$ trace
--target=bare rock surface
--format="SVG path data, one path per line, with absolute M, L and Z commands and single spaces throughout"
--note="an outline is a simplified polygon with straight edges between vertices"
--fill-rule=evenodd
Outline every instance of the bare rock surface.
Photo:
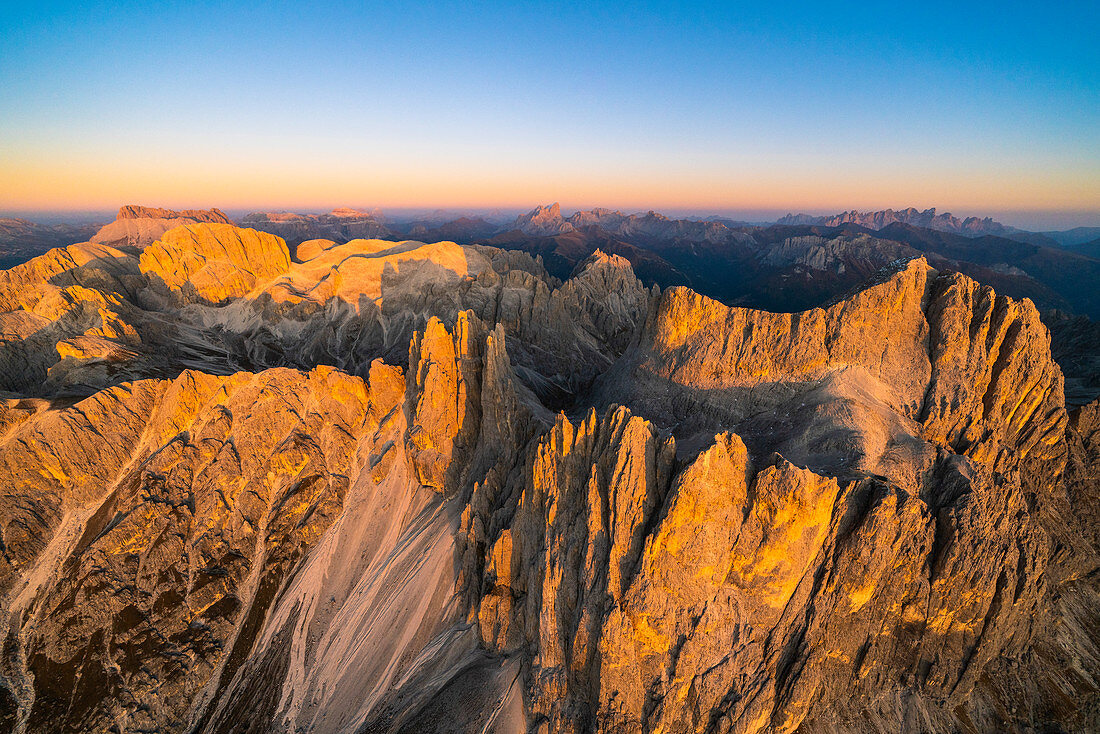
M 0 632 L 0 723 L 15 732 L 911 732 L 1088 731 L 1099 727 L 1100 409 L 1095 402 L 1066 412 L 1063 380 L 1035 306 L 918 259 L 896 261 L 843 299 L 795 314 L 731 307 L 682 288 L 646 289 L 623 257 L 594 251 L 562 282 L 527 254 L 482 246 L 369 239 L 304 241 L 291 253 L 281 237 L 216 221 L 189 221 L 136 248 L 90 243 L 58 249 L 0 274 Z M 611 227 L 673 226 L 597 210 L 583 214 Z M 121 222 L 201 216 L 125 209 Z M 530 224 L 562 226 L 560 211 L 545 209 Z M 793 241 L 784 257 L 829 256 Z
M 284 242 L 275 236 L 225 224 L 196 224 L 172 229 L 156 242 L 143 250 L 140 256 L 141 271 L 150 281 L 153 292 L 164 296 L 170 305 L 180 306 L 192 303 L 220 305 L 249 293 L 256 285 L 286 271 L 290 264 L 289 250 Z
M 39 392 L 51 372 L 77 370 L 90 366 L 109 371 L 135 357 L 142 341 L 134 325 L 137 310 L 132 300 L 143 284 L 135 257 L 109 246 L 86 243 L 51 250 L 9 270 L 0 272 L 0 389 L 21 392 Z M 66 380 L 70 383 L 83 381 L 74 374 Z
M 240 221 L 242 225 L 279 236 L 289 243 L 298 244 L 311 240 L 326 239 L 343 243 L 356 239 L 391 238 L 394 234 L 387 226 L 379 212 L 366 212 L 348 208 L 339 208 L 327 214 L 299 214 L 283 212 L 254 212 L 247 215 Z
M 519 216 L 514 224 L 514 228 L 528 234 L 539 236 L 555 235 L 573 231 L 575 227 L 562 216 L 559 204 L 556 202 L 548 206 L 540 206 L 528 213 Z
M 165 232 L 178 226 L 196 223 L 232 224 L 231 220 L 222 212 L 216 208 L 208 210 L 187 210 L 179 211 L 134 205 L 129 205 L 121 207 L 115 221 L 99 229 L 91 238 L 92 242 L 118 246 L 143 247 L 159 239 Z

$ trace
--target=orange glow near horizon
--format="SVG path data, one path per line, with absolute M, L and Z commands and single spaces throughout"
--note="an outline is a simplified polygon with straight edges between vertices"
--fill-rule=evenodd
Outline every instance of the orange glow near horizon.
M 33 163 L 7 157 L 0 162 L 0 210 L 78 210 L 111 209 L 125 203 L 143 203 L 180 208 L 216 206 L 237 209 L 322 208 L 344 203 L 388 207 L 528 208 L 539 202 L 559 201 L 577 206 L 602 206 L 625 209 L 842 211 L 851 208 L 874 209 L 931 203 L 942 211 L 992 212 L 1014 210 L 1037 211 L 1098 211 L 1100 180 L 1083 172 L 1064 171 L 1047 177 L 962 171 L 945 178 L 910 170 L 891 176 L 850 167 L 809 166 L 795 178 L 784 172 L 746 169 L 726 172 L 704 169 L 649 170 L 635 165 L 633 170 L 529 173 L 500 166 L 426 171 L 420 166 L 375 168 L 365 164 L 359 172 L 346 167 L 291 165 L 263 162 L 247 165 L 238 160 L 206 166 L 201 161 L 125 161 L 106 163 L 68 159 Z

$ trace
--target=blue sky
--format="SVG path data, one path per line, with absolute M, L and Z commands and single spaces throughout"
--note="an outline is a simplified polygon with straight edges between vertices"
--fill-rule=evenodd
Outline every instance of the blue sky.
M 714 211 L 818 211 L 912 205 L 975 213 L 1100 223 L 1100 3 L 1064 3 L 1056 7 L 985 2 L 944 4 L 580 3 L 389 4 L 85 3 L 8 4 L 0 13 L 0 209 L 109 207 L 132 200 L 155 205 L 302 208 L 342 205 L 417 206 L 520 206 L 559 199 L 563 205 Z

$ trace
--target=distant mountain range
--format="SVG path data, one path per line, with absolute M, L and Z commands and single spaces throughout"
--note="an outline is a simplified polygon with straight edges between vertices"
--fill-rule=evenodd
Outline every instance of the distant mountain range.
M 789 214 L 776 221 L 776 225 L 814 225 L 834 227 L 846 224 L 856 224 L 874 230 L 880 230 L 894 223 L 898 223 L 942 231 L 973 236 L 990 234 L 1003 236 L 1019 231 L 988 218 L 970 217 L 961 219 L 949 213 L 938 214 L 936 208 L 927 209 L 922 211 L 912 207 L 901 210 L 888 209 L 870 212 L 862 212 L 854 210 L 830 216 L 814 216 L 803 214 Z
M 626 258 L 644 282 L 661 286 L 685 285 L 725 302 L 783 311 L 803 309 L 834 297 L 891 260 L 924 255 L 937 268 L 955 269 L 996 287 L 1007 295 L 1032 298 L 1039 307 L 1100 318 L 1100 301 L 1094 284 L 1100 279 L 1100 228 L 1078 228 L 1061 232 L 1034 233 L 1015 229 L 989 218 L 960 218 L 931 209 L 889 209 L 873 212 L 850 211 L 826 217 L 792 214 L 767 227 L 721 218 L 671 218 L 656 212 L 632 214 L 601 208 L 577 211 L 567 216 L 556 203 L 537 207 L 511 221 L 435 211 L 404 219 L 389 218 L 379 210 L 340 208 L 327 213 L 253 212 L 239 219 L 240 225 L 277 235 L 293 247 L 312 239 L 343 243 L 356 239 L 412 239 L 427 242 L 453 241 L 462 244 L 484 244 L 531 253 L 542 258 L 551 274 L 563 280 L 597 249 Z M 88 227 L 42 226 L 23 220 L 0 220 L 0 241 L 16 262 L 58 245 L 81 240 L 126 247 L 145 247 L 181 223 L 232 223 L 222 210 L 176 210 L 124 205 L 115 221 L 92 233 Z
M 241 225 L 280 236 L 289 242 L 296 243 L 312 239 L 330 239 L 340 243 L 360 238 L 385 238 L 391 234 L 384 224 L 382 215 L 379 211 L 366 212 L 348 208 L 339 208 L 327 214 L 307 214 L 254 212 L 241 219 Z
M 541 236 L 550 236 L 583 230 L 595 227 L 618 237 L 654 240 L 670 240 L 717 243 L 728 240 L 735 231 L 752 226 L 727 220 L 707 219 L 673 219 L 653 211 L 642 214 L 628 214 L 603 208 L 578 211 L 568 217 L 562 216 L 559 205 L 541 206 L 517 218 L 511 228 L 528 235 Z
M 1039 307 L 1054 335 L 1055 355 L 1065 371 L 1067 396 L 1076 404 L 1100 395 L 1100 361 L 1080 345 L 1091 344 L 1100 316 L 1100 296 L 1095 285 L 1100 278 L 1100 228 L 1077 228 L 1063 232 L 1031 232 L 1015 229 L 987 217 L 961 219 L 950 214 L 912 208 L 871 212 L 850 211 L 827 217 L 788 215 L 772 225 L 756 225 L 723 218 L 671 218 L 658 213 L 630 214 L 603 208 L 577 211 L 566 216 L 558 203 L 537 207 L 509 222 L 435 212 L 405 221 L 390 220 L 377 211 L 339 210 L 320 215 L 253 213 L 241 220 L 243 225 L 282 236 L 291 246 L 313 239 L 344 243 L 357 237 L 479 244 L 527 253 L 539 259 L 552 277 L 567 281 L 597 251 L 625 258 L 643 283 L 663 288 L 684 285 L 724 303 L 789 313 L 832 302 L 895 261 L 924 256 L 934 268 L 961 272 L 1014 298 L 1029 298 Z
M 1071 249 L 1097 243 L 1100 238 L 1100 227 L 1078 227 L 1063 231 L 1053 231 L 1040 233 L 1062 246 Z
M 96 225 L 77 225 L 61 224 L 49 225 L 36 223 L 22 218 L 0 218 L 0 268 L 7 268 L 27 260 L 52 248 L 87 240 L 99 229 Z
M 972 237 L 993 235 L 1055 247 L 1075 248 L 1100 239 L 1100 227 L 1077 227 L 1062 231 L 1029 231 L 1006 225 L 989 217 L 957 217 L 949 213 L 938 213 L 936 208 L 865 211 L 852 210 L 831 215 L 788 214 L 772 222 L 749 222 L 716 215 L 669 217 L 654 211 L 630 214 L 605 208 L 579 210 L 566 217 L 558 203 L 539 206 L 515 218 L 501 210 L 477 213 L 440 209 L 415 213 L 385 213 L 380 209 L 337 208 L 328 213 L 252 212 L 237 219 L 237 223 L 284 236 L 289 240 L 330 237 L 337 241 L 348 238 L 395 234 L 417 236 L 421 233 L 453 231 L 459 236 L 489 237 L 515 229 L 527 235 L 550 236 L 596 226 L 615 235 L 721 241 L 729 230 L 746 230 L 774 225 L 839 227 L 850 223 L 875 231 L 897 223 Z M 17 239 L 27 242 L 61 241 L 90 229 L 95 232 L 97 225 L 37 224 L 26 219 L 0 218 L 0 245 Z M 121 207 L 115 222 L 153 220 L 227 223 L 234 220 L 220 209 L 179 210 L 129 205 Z

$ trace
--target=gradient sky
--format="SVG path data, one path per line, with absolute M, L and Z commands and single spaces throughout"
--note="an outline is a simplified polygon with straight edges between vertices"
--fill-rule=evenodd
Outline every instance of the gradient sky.
M 557 200 L 567 208 L 596 205 L 633 209 L 824 212 L 915 205 L 966 214 L 993 214 L 1010 223 L 1100 223 L 1100 2 L 1047 4 L 999 2 L 905 3 L 666 3 L 402 3 L 311 6 L 305 3 L 5 3 L 0 17 L 0 210 L 112 208 L 127 202 L 166 206 L 315 209 L 336 206 L 524 207 Z

